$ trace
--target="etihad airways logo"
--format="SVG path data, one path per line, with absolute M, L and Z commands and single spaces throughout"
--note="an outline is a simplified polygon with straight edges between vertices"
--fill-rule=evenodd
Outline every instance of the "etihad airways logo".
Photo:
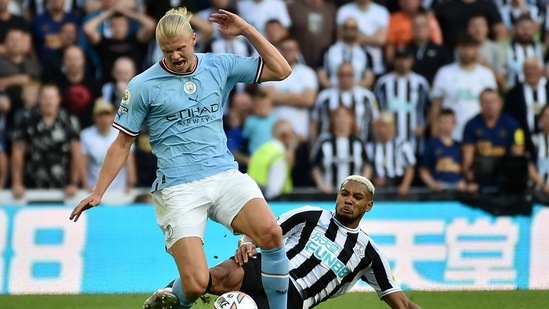
M 215 116 L 220 108 L 219 104 L 215 103 L 208 106 L 197 106 L 181 110 L 176 113 L 169 115 L 165 117 L 168 121 L 176 121 L 178 125 L 189 125 L 209 122 L 217 118 Z

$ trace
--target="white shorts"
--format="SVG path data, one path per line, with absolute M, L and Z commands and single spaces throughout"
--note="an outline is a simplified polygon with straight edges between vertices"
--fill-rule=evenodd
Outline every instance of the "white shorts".
M 208 217 L 217 222 L 222 224 L 233 232 L 231 225 L 234 218 L 248 201 L 255 198 L 263 198 L 262 192 L 251 177 L 234 169 L 225 171 L 215 175 L 191 182 L 155 191 L 153 197 L 153 202 L 155 209 L 157 222 L 165 236 L 167 250 L 179 239 L 187 237 L 198 237 L 203 238 Z

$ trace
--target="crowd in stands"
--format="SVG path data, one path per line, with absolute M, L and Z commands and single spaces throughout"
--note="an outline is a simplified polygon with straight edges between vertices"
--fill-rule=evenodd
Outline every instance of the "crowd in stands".
M 549 0 L 213 0 L 209 1 L 97 0 L 0 0 L 0 188 L 10 189 L 15 197 L 22 197 L 27 189 L 63 189 L 67 195 L 93 187 L 106 152 L 119 131 L 111 127 L 130 79 L 162 58 L 154 37 L 156 22 L 172 7 L 186 6 L 194 13 L 191 23 L 197 34 L 196 52 L 232 53 L 242 56 L 256 56 L 255 50 L 243 37 L 223 36 L 208 19 L 213 10 L 224 9 L 235 12 L 259 30 L 282 54 L 292 67 L 292 74 L 283 81 L 248 85 L 240 84 L 231 92 L 224 110 L 224 123 L 228 146 L 243 172 L 249 172 L 270 199 L 300 187 L 316 187 L 320 192 L 333 193 L 347 175 L 360 174 L 370 178 L 378 188 L 392 188 L 403 197 L 415 186 L 428 188 L 434 191 L 453 190 L 472 192 L 500 186 L 502 182 L 501 166 L 508 160 L 524 160 L 521 171 L 526 174 L 530 185 L 549 197 L 549 66 L 545 65 L 549 58 Z M 151 152 L 146 126 L 137 139 L 130 157 L 110 190 L 126 190 L 149 187 L 155 178 L 156 160 Z

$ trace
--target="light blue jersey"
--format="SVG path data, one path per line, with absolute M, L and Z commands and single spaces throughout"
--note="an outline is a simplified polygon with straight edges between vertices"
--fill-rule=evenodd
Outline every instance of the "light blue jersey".
M 237 163 L 228 148 L 222 122 L 224 105 L 231 90 L 239 82 L 248 83 L 259 82 L 264 61 L 258 57 L 245 58 L 229 54 L 206 54 L 196 53 L 197 64 L 193 72 L 179 73 L 170 70 L 162 60 L 131 80 L 125 92 L 113 126 L 131 136 L 137 136 L 144 122 L 149 127 L 150 143 L 154 153 L 158 159 L 157 179 L 152 186 L 153 191 L 204 178 L 229 169 L 238 168 Z

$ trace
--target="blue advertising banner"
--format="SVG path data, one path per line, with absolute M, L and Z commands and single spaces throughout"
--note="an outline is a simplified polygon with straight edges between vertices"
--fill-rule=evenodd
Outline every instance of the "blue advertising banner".
M 164 238 L 156 223 L 152 206 L 136 205 L 117 207 L 102 206 L 85 213 L 77 223 L 67 220 L 72 209 L 64 206 L 43 205 L 39 206 L 0 206 L 0 294 L 71 293 L 147 293 L 162 287 L 178 275 L 172 257 L 164 251 Z M 406 289 L 447 290 L 458 289 L 549 289 L 549 268 L 545 265 L 549 258 L 549 208 L 536 207 L 532 217 L 495 217 L 455 202 L 377 202 L 370 213 L 366 214 L 360 226 L 376 241 L 390 261 L 396 280 Z M 233 254 L 236 247 L 237 237 L 216 222 L 209 222 L 203 244 L 209 265 L 215 265 Z M 304 203 L 271 203 L 276 214 L 304 205 Z M 332 210 L 335 203 L 318 203 L 313 205 Z M 359 283 L 355 290 L 369 289 L 365 283 Z

